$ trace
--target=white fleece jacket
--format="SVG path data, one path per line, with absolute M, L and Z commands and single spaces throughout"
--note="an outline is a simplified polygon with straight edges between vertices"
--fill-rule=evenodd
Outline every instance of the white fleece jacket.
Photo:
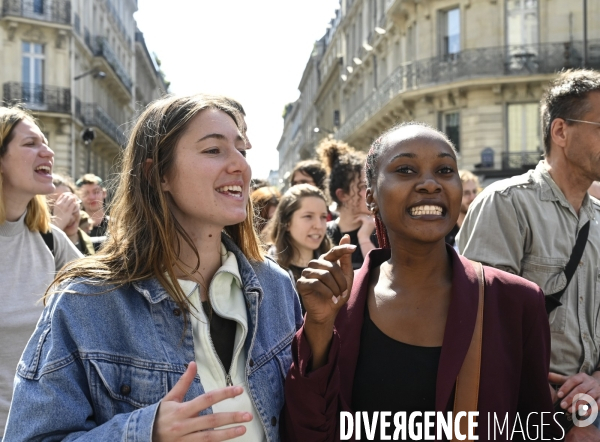
M 248 330 L 248 324 L 246 308 L 237 261 L 233 253 L 227 251 L 222 243 L 221 247 L 222 265 L 215 274 L 209 286 L 209 297 L 212 308 L 217 315 L 236 322 L 236 329 L 234 351 L 229 374 L 231 378 L 231 385 L 242 386 L 245 390 L 240 396 L 217 403 L 213 407 L 213 413 L 237 411 L 247 411 L 253 415 L 252 421 L 245 424 L 246 432 L 243 436 L 235 439 L 241 442 L 257 442 L 266 441 L 264 430 L 259 416 L 247 391 L 245 371 L 247 356 L 244 345 Z M 199 376 L 206 392 L 228 386 L 227 375 L 216 353 L 211 339 L 209 322 L 201 305 L 200 292 L 196 283 L 185 280 L 178 280 L 184 292 L 189 293 L 188 297 L 197 311 L 191 318 L 195 355 Z

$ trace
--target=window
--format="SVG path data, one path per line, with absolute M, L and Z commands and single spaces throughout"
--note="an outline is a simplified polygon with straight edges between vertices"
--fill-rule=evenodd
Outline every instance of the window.
M 440 33 L 441 55 L 445 58 L 453 58 L 455 54 L 460 53 L 460 12 L 459 7 L 440 12 Z
M 43 97 L 44 60 L 44 45 L 37 43 L 23 42 L 22 45 L 22 97 L 25 102 L 32 104 L 41 104 L 44 102 Z
M 530 72 L 535 72 L 537 68 L 538 38 L 538 0 L 507 0 L 506 5 L 506 43 L 508 47 L 508 54 L 509 58 L 508 63 L 511 69 L 518 70 L 525 69 Z
M 33 12 L 37 14 L 44 14 L 44 1 L 42 0 L 33 0 Z
M 442 124 L 443 132 L 445 133 L 455 146 L 457 151 L 460 152 L 460 113 L 456 111 L 445 113 L 442 116 Z
M 358 16 L 357 25 L 356 49 L 360 50 L 360 45 L 361 47 L 364 40 L 363 39 L 363 34 L 362 30 L 363 20 L 363 16 L 361 12 Z
M 350 60 L 352 59 L 351 44 L 351 35 L 349 30 L 347 33 L 346 31 L 346 49 L 347 53 L 345 58 L 347 66 L 348 65 L 350 65 Z
M 538 0 L 507 0 L 506 5 L 506 15 L 507 19 L 506 40 L 508 46 L 530 46 L 538 44 Z
M 406 62 L 412 62 L 416 60 L 416 22 L 413 26 L 409 26 L 407 30 L 406 43 Z M 398 63 L 402 59 L 398 58 Z
M 540 140 L 539 107 L 538 103 L 523 103 L 521 104 L 509 104 L 507 116 L 508 124 L 508 153 L 525 152 L 540 152 Z
M 371 0 L 371 7 L 372 25 L 371 27 L 372 29 L 378 25 L 378 10 L 377 6 L 378 0 Z

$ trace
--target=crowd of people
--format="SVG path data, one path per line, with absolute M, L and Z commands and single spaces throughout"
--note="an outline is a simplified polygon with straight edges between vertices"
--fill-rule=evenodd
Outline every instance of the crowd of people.
M 342 441 L 341 413 L 478 411 L 478 440 L 485 440 L 493 415 L 506 416 L 510 425 L 520 418 L 549 438 L 582 441 L 600 441 L 600 420 L 573 425 L 587 418 L 578 401 L 583 393 L 600 405 L 600 205 L 600 73 L 587 69 L 558 73 L 540 102 L 545 157 L 533 171 L 482 187 L 476 174 L 458 169 L 456 148 L 444 133 L 421 122 L 404 122 L 382 133 L 366 153 L 328 136 L 316 148 L 318 158 L 297 163 L 282 190 L 252 178 L 246 155 L 250 148 L 243 106 L 229 97 L 204 94 L 165 97 L 150 104 L 139 116 L 125 147 L 110 206 L 103 178 L 88 173 L 76 180 L 53 170 L 54 154 L 34 117 L 19 107 L 0 107 L 0 275 L 2 282 L 0 316 L 0 441 L 147 440 Z M 529 432 L 505 433 L 493 440 L 529 440 Z M 373 422 L 374 440 L 385 440 L 386 424 Z M 544 424 L 544 412 L 556 416 Z

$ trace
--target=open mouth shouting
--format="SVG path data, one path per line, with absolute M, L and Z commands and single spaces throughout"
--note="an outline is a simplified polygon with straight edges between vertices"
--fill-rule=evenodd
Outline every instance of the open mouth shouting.
M 49 162 L 45 164 L 41 165 L 38 166 L 34 169 L 35 173 L 44 177 L 52 179 L 52 166 Z
M 427 204 L 429 205 L 420 204 L 409 208 L 408 211 L 409 215 L 414 218 L 431 219 L 438 219 L 446 215 L 446 210 L 443 206 L 435 204 Z

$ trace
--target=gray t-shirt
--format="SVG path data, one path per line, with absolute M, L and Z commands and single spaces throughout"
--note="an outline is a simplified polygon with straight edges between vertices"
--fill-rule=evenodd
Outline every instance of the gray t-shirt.
M 24 221 L 25 213 L 18 221 L 0 224 L 0 436 L 3 435 L 12 395 L 14 377 L 19 359 L 36 325 L 43 308 L 42 297 L 58 271 L 69 261 L 82 256 L 65 234 L 55 226 L 51 226 L 54 239 L 54 257 L 39 232 L 30 232 Z

